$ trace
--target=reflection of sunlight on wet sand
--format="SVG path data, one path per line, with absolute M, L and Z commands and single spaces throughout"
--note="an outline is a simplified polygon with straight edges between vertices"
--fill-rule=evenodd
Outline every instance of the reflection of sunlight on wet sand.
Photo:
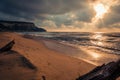
M 120 59 L 120 57 L 118 55 L 108 54 L 97 50 L 93 48 L 94 49 L 90 48 L 83 48 L 85 47 L 81 48 L 80 49 L 85 52 L 83 55 L 86 55 L 82 58 L 83 60 L 95 65 L 101 65 L 105 63 L 107 63 L 111 61 L 114 61 Z
M 94 51 L 89 50 L 85 50 L 87 54 L 88 54 L 90 58 L 95 60 L 99 60 L 102 56 L 101 54 Z
M 98 59 L 102 56 L 97 53 L 93 52 L 89 52 L 89 53 L 94 59 Z
M 85 48 L 79 48 L 86 53 L 82 54 L 87 56 L 85 56 L 84 55 L 83 60 L 93 64 L 95 65 L 99 65 L 99 61 L 101 61 L 103 57 L 103 54 L 95 51 L 94 50 L 90 50 Z

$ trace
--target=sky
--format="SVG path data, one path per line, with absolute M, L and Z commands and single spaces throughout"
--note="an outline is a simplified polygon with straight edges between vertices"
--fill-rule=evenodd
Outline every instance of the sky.
M 48 31 L 59 31 L 64 32 L 62 31 L 71 32 L 82 32 L 80 31 L 87 32 L 111 32 L 115 31 L 119 32 L 120 30 L 120 14 L 119 16 L 120 10 L 120 0 L 0 0 L 0 20 L 4 20 L 21 21 L 28 21 L 33 22 L 37 25 L 36 26 L 44 28 Z

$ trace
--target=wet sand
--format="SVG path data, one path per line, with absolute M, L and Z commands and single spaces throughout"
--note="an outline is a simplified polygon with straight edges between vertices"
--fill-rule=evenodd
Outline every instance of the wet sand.
M 84 60 L 85 61 L 97 66 L 100 65 L 104 64 L 105 63 L 112 62 L 110 61 L 115 61 L 119 59 L 120 59 L 120 56 L 119 55 L 109 54 L 108 54 L 104 52 L 93 49 L 86 48 L 73 46 L 74 45 L 69 45 L 68 43 L 68 45 L 52 40 L 42 40 L 47 47 L 53 50 L 55 50 L 62 53 L 63 54 L 73 57 Z

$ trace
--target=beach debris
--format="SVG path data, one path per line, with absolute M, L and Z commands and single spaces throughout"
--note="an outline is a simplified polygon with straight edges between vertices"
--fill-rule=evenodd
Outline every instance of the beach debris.
M 42 76 L 42 80 L 46 80 L 46 77 L 44 76 Z
M 23 66 L 27 67 L 31 69 L 37 70 L 37 67 L 32 64 L 28 59 L 23 56 L 20 57 L 20 58 L 23 64 Z
M 82 76 L 81 76 L 75 80 L 116 80 L 119 76 L 120 78 L 120 60 L 116 61 L 117 62 L 114 61 L 107 64 L 103 64 L 103 65 L 97 67 L 88 73 Z
M 11 50 L 13 46 L 15 43 L 15 41 L 13 40 L 11 41 L 3 47 L 1 49 L 0 47 L 0 52 L 3 52 Z

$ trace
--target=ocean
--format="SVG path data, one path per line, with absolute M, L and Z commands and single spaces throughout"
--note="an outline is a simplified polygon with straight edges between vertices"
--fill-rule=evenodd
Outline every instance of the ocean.
M 85 60 L 92 61 L 92 62 L 96 62 L 96 64 L 99 64 L 105 62 L 103 61 L 108 62 L 114 60 L 119 59 L 120 53 L 120 33 L 118 32 L 111 33 L 97 32 L 93 33 L 89 32 L 45 32 L 41 33 L 35 32 L 26 32 L 22 34 L 26 35 L 30 35 L 36 37 L 36 39 L 44 38 L 45 39 L 54 40 L 59 42 L 63 44 L 69 45 L 79 49 L 85 52 L 86 53 L 82 53 L 82 54 L 86 54 L 87 52 L 87 55 L 90 55 L 85 57 L 79 57 L 82 58 Z M 76 54 L 75 52 L 74 54 Z M 82 56 L 81 54 L 80 56 Z

